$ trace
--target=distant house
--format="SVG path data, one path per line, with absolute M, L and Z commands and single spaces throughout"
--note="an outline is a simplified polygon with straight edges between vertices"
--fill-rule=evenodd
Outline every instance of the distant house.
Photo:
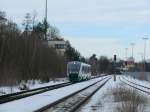
M 2 24 L 6 22 L 7 20 L 7 19 L 1 16 L 0 17 L 0 24 Z
M 129 57 L 127 60 L 127 68 L 131 68 L 135 67 L 134 58 L 133 57 Z
M 57 39 L 59 38 L 55 39 L 48 40 L 48 46 L 56 49 L 56 51 L 59 55 L 63 56 L 66 50 L 66 41 L 62 39 Z

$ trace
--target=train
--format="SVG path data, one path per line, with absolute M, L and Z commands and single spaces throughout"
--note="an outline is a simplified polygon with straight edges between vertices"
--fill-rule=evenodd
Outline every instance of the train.
M 91 78 L 91 65 L 81 62 L 77 61 L 70 61 L 72 62 L 68 62 L 67 65 L 67 76 L 69 80 L 69 81 L 73 82 L 77 82 L 81 81 L 88 80 Z

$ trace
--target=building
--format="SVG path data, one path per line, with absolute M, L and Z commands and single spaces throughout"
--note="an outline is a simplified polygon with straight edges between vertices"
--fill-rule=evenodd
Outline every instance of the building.
M 126 70 L 128 70 L 132 71 L 135 67 L 135 62 L 133 57 L 129 57 L 125 62 Z
M 56 49 L 57 54 L 61 55 L 62 56 L 63 56 L 66 50 L 66 41 L 62 39 L 51 39 L 53 40 L 48 40 L 48 46 Z
M 128 68 L 133 68 L 135 66 L 134 62 L 134 58 L 132 57 L 131 57 L 127 59 L 127 64 Z
M 3 23 L 7 22 L 7 19 L 1 16 L 0 17 L 0 24 L 5 24 Z

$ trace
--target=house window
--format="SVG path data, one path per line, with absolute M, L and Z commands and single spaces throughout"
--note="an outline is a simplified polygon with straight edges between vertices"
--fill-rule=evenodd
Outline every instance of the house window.
M 63 44 L 55 44 L 55 48 L 58 49 L 64 49 L 65 47 L 65 45 Z

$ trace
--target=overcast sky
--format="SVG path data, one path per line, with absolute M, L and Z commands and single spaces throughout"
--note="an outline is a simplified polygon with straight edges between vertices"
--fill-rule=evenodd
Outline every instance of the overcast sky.
M 88 57 L 95 53 L 96 53 L 98 57 L 101 55 L 105 55 L 111 58 L 115 54 L 124 60 L 125 54 L 125 48 L 128 48 L 128 56 L 131 56 L 131 47 L 130 43 L 135 42 L 134 52 L 134 56 L 137 60 L 141 60 L 139 53 L 143 52 L 143 47 L 144 41 L 143 43 L 142 37 L 150 37 L 150 0 L 48 0 L 48 21 L 51 25 L 55 26 L 59 29 L 61 34 L 64 38 L 69 40 L 76 49 L 80 51 L 83 56 Z M 45 0 L 0 0 L 0 10 L 6 11 L 8 17 L 14 21 L 21 25 L 21 24 L 26 13 L 28 12 L 32 13 L 35 10 L 38 14 L 38 19 L 41 20 L 44 16 L 44 10 Z M 150 38 L 147 42 L 146 55 L 146 59 L 150 58 Z

